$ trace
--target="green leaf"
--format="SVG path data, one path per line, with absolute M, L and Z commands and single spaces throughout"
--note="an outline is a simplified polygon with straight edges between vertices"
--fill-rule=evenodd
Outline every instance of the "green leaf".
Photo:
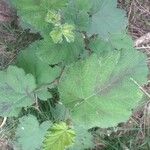
M 78 150 L 82 150 L 95 148 L 94 147 L 94 143 L 91 141 L 93 141 L 93 137 L 90 132 L 89 132 L 82 126 L 78 125 L 77 124 L 74 128 L 76 135 L 75 142 L 72 147 L 69 148 L 69 150 L 76 150 L 78 147 Z
M 42 5 L 44 8 L 53 9 L 61 9 L 61 8 L 66 6 L 69 0 L 40 0 L 42 4 Z
M 56 107 L 51 107 L 51 113 L 55 121 L 55 122 L 66 121 L 70 118 L 70 115 L 68 109 L 66 108 L 65 107 L 63 104 L 59 103 L 54 106 Z
M 74 26 L 66 23 L 63 25 L 62 26 L 62 33 L 66 40 L 66 41 L 70 43 L 70 42 L 74 42 L 75 36 L 73 32 L 74 28 L 75 30 Z
M 12 3 L 14 7 L 16 7 L 18 13 L 21 18 L 21 21 L 22 25 L 29 26 L 30 26 L 37 31 L 41 31 L 39 32 L 46 34 L 47 30 L 50 28 L 49 23 L 46 22 L 45 19 L 49 10 L 60 9 L 65 6 L 68 1 L 69 0 L 11 0 L 11 4 Z
M 40 43 L 39 41 L 39 46 L 37 52 L 38 57 L 43 61 L 49 64 L 56 64 L 62 62 L 67 64 L 77 60 L 80 54 L 84 49 L 84 44 L 81 37 L 79 36 L 78 35 L 74 42 L 70 43 L 69 43 L 65 41 L 61 43 L 54 44 L 52 40 L 51 42 L 49 35 L 48 37 L 45 37 Z
M 73 120 L 77 123 L 82 124 L 88 128 L 97 126 L 106 128 L 114 126 L 121 122 L 127 121 L 130 116 L 132 112 L 131 110 L 136 107 L 141 99 L 143 94 L 137 86 L 131 79 L 132 78 L 136 81 L 141 85 L 146 81 L 148 68 L 144 60 L 145 58 L 142 53 L 137 52 L 134 48 L 123 50 L 117 51 L 111 51 L 101 57 L 97 57 L 95 54 L 83 61 L 80 61 L 71 65 L 67 67 L 60 81 L 59 90 L 61 99 L 65 106 L 69 108 L 72 114 Z
M 89 27 L 90 19 L 89 21 L 89 16 L 86 10 L 85 11 L 85 7 L 84 9 L 80 8 L 80 6 L 78 6 L 78 2 L 75 0 L 71 0 L 66 8 L 65 7 L 63 11 L 64 15 L 64 18 L 65 22 L 69 23 L 70 24 L 74 24 L 77 30 L 81 30 L 79 31 L 85 30 Z M 85 1 L 79 1 L 82 3 Z M 85 3 L 88 4 L 90 3 Z
M 0 71 L 0 115 L 3 116 L 17 116 L 23 106 L 24 107 L 29 106 L 35 102 L 34 93 L 35 88 L 36 90 L 36 85 L 34 77 L 30 74 L 28 74 L 26 75 L 23 69 L 15 67 L 16 66 L 10 66 L 7 70 L 3 71 Z
M 72 144 L 73 144 L 75 136 L 75 134 L 74 130 L 70 129 L 69 128 L 66 124 L 67 123 L 61 122 L 63 123 L 56 124 L 49 130 L 51 131 L 48 131 L 44 141 L 43 148 L 44 146 L 44 150 L 65 150 L 65 148 L 66 148 Z
M 61 23 L 61 16 L 59 12 L 52 10 L 54 11 L 49 10 L 46 17 L 46 22 L 51 23 L 55 26 L 59 26 Z
M 49 92 L 47 87 L 41 87 L 37 90 L 36 91 L 35 93 L 40 100 L 47 101 L 47 99 L 48 99 L 52 98 L 52 94 Z
M 120 50 L 122 49 L 126 50 L 127 49 L 133 49 L 134 45 L 134 43 L 131 37 L 130 38 L 127 34 L 123 33 L 119 34 L 116 33 L 114 34 L 109 35 L 109 39 L 107 43 L 107 44 L 110 43 L 110 44 L 112 47 L 112 48 Z
M 105 54 L 106 52 L 106 55 L 109 51 L 116 50 L 126 50 L 124 51 L 131 49 L 133 49 L 134 44 L 132 39 L 125 33 L 121 33 L 117 34 L 117 33 L 115 34 L 111 34 L 108 36 L 108 40 L 104 40 L 99 38 L 100 37 L 91 40 L 89 46 L 91 50 L 95 52 L 98 56 L 101 56 Z
M 99 11 L 95 12 L 92 16 L 91 21 L 91 26 L 89 32 L 93 34 L 94 33 L 99 34 L 99 36 L 107 40 L 109 33 L 118 33 L 125 30 L 127 25 L 127 20 L 125 16 L 125 12 L 122 10 L 117 8 L 117 0 L 102 0 L 100 1 L 101 5 L 99 8 Z
M 62 43 L 63 39 L 63 36 L 61 27 L 55 27 L 50 33 L 50 35 L 54 43 Z
M 44 139 L 44 137 L 46 133 L 46 132 L 51 125 L 51 122 L 47 121 L 43 123 L 40 126 L 38 122 L 38 121 L 35 116 L 30 115 L 29 116 L 25 116 L 19 119 L 20 124 L 18 125 L 16 133 L 17 143 L 18 144 L 20 145 L 22 150 L 32 150 L 41 149 L 42 147 L 42 143 Z
M 66 23 L 65 24 L 58 26 L 57 26 L 51 31 L 50 35 L 52 38 L 55 44 L 56 43 L 61 43 L 63 40 L 63 35 L 68 43 L 73 42 L 74 42 L 75 36 L 73 30 L 74 30 L 74 26 Z
M 62 69 L 56 66 L 54 67 L 53 68 L 49 66 L 50 65 L 40 60 L 36 55 L 39 44 L 37 43 L 40 41 L 36 42 L 31 45 L 20 53 L 17 59 L 17 66 L 18 66 L 24 69 L 26 73 L 30 73 L 35 77 L 37 85 L 40 86 L 45 84 L 52 83 L 60 74 L 61 70 Z
M 18 67 L 20 67 L 24 69 L 26 73 L 29 73 L 33 75 L 36 81 L 37 87 L 38 88 L 35 93 L 40 100 L 47 100 L 47 99 L 52 97 L 51 93 L 49 92 L 47 88 L 49 83 L 49 85 L 54 81 L 55 81 L 58 76 L 59 78 L 59 76 L 61 72 L 61 68 L 57 66 L 53 67 L 53 68 L 51 67 L 46 63 L 40 60 L 36 55 L 37 50 L 36 50 L 38 47 L 38 42 L 35 42 L 23 51 L 21 52 L 20 53 L 17 59 L 17 63 L 16 63 Z

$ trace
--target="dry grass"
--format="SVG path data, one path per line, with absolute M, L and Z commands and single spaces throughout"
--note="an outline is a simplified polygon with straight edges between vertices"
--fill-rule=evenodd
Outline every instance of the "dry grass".
M 132 35 L 133 39 L 136 39 L 144 35 L 149 32 L 150 32 L 150 0 L 118 0 L 119 4 L 120 7 L 126 10 L 129 22 L 128 28 L 131 35 Z

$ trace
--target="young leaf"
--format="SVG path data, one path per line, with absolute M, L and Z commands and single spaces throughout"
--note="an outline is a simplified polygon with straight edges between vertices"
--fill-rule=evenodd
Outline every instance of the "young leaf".
M 146 63 L 144 60 L 145 57 L 140 53 L 133 49 L 128 49 L 127 51 L 123 50 L 117 51 L 112 51 L 108 53 L 104 56 L 99 58 L 95 55 L 93 55 L 87 59 L 73 64 L 67 67 L 63 76 L 60 82 L 59 89 L 60 97 L 65 106 L 69 108 L 72 113 L 72 117 L 75 122 L 82 124 L 89 128 L 97 126 L 106 128 L 107 127 L 116 126 L 119 122 L 123 122 L 127 120 L 131 114 L 131 109 L 137 106 L 138 103 L 141 99 L 143 94 L 137 86 L 131 79 L 131 78 L 135 79 L 141 86 L 145 81 L 146 83 L 147 69 Z
M 44 150 L 65 150 L 65 148 L 66 148 L 72 144 L 73 144 L 75 136 L 75 134 L 74 130 L 70 129 L 69 128 L 66 124 L 67 123 L 61 122 L 63 123 L 56 124 L 52 127 L 51 127 L 50 131 L 48 131 L 44 141 L 43 148 L 44 146 Z
M 56 43 L 61 43 L 63 40 L 63 35 L 68 43 L 73 42 L 74 42 L 75 36 L 73 30 L 74 30 L 74 26 L 66 23 L 65 24 L 58 26 L 57 26 L 51 31 L 50 35 L 52 38 L 55 44 Z
M 62 43 L 63 41 L 63 36 L 61 27 L 57 27 L 53 28 L 53 29 L 50 33 L 50 35 L 54 43 Z
M 19 119 L 20 124 L 18 125 L 16 133 L 17 143 L 18 144 L 20 145 L 22 150 L 32 150 L 41 149 L 42 147 L 42 143 L 44 139 L 44 137 L 46 133 L 46 132 L 51 125 L 52 125 L 51 122 L 47 121 L 43 123 L 40 126 L 38 122 L 38 121 L 35 116 L 30 115 L 29 116 L 25 116 Z
M 80 54 L 84 49 L 84 44 L 81 37 L 79 36 L 78 35 L 74 42 L 70 43 L 63 41 L 62 43 L 58 43 L 56 44 L 52 41 L 51 41 L 49 36 L 47 37 L 45 37 L 44 40 L 43 40 L 39 42 L 39 46 L 37 52 L 37 54 L 40 59 L 48 64 L 56 64 L 62 62 L 66 64 L 70 63 L 78 59 L 78 58 Z
M 61 16 L 59 12 L 52 10 L 54 11 L 51 11 L 49 10 L 46 17 L 46 22 L 51 23 L 55 26 L 57 26 L 61 25 Z
M 66 40 L 66 41 L 70 43 L 70 42 L 74 42 L 75 36 L 73 30 L 75 29 L 74 26 L 66 23 L 63 25 L 62 26 L 62 33 Z
M 125 16 L 125 14 L 123 10 L 117 8 L 117 0 L 101 0 L 101 6 L 99 7 L 99 11 L 92 14 L 91 22 L 90 33 L 98 33 L 101 38 L 107 39 L 109 34 L 110 33 L 114 33 L 118 32 L 123 31 L 126 29 L 127 24 L 127 20 Z
M 35 100 L 34 95 L 34 91 L 36 87 L 36 85 L 34 77 L 30 74 L 28 74 L 26 75 L 23 69 L 18 68 L 14 66 L 10 66 L 7 70 L 4 71 L 0 71 L 0 115 L 3 116 L 17 116 L 23 106 L 24 107 L 29 106 L 34 103 Z
M 42 33 L 46 34 L 48 29 L 50 28 L 49 23 L 45 21 L 45 19 L 49 10 L 60 9 L 65 6 L 68 1 L 69 0 L 11 0 L 11 2 L 15 8 L 16 8 L 18 13 L 21 18 L 21 22 L 23 26 L 25 23 L 25 25 L 29 26 L 29 25 L 34 29 L 41 32 Z

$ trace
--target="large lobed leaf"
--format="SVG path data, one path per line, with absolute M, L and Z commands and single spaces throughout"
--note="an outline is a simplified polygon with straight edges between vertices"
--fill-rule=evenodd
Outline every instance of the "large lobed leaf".
M 127 23 L 127 19 L 125 15 L 125 11 L 121 10 L 122 9 L 117 8 L 117 0 L 83 0 L 85 1 L 79 0 L 70 0 L 70 1 L 67 7 L 65 8 L 64 9 L 64 17 L 65 21 L 69 22 L 75 25 L 78 30 L 82 31 L 86 31 L 87 33 L 94 34 L 99 34 L 100 37 L 104 39 L 107 39 L 109 34 L 115 33 L 118 32 L 123 31 L 126 29 Z
M 0 74 L 0 115 L 3 116 L 17 116 L 23 106 L 24 107 L 29 106 L 35 102 L 34 93 L 35 88 L 36 90 L 36 85 L 34 77 L 30 74 L 25 74 L 24 70 L 13 66 L 11 66 L 5 71 L 1 71 Z
M 47 91 L 47 86 L 43 86 L 44 83 L 49 84 L 47 83 L 51 82 L 59 75 L 60 71 L 58 68 L 54 69 L 49 68 L 42 64 L 42 63 L 37 66 L 36 65 L 33 58 L 32 60 L 27 63 L 26 61 L 23 63 L 18 63 L 19 65 L 25 69 L 25 71 L 21 68 L 19 68 L 15 66 L 11 66 L 7 69 L 3 71 L 0 72 L 0 115 L 3 116 L 18 116 L 19 113 L 23 107 L 27 107 L 30 106 L 35 103 L 36 99 L 36 97 L 40 98 L 42 100 L 46 100 L 49 98 L 51 98 L 51 94 Z M 32 57 L 30 57 L 32 53 L 28 53 L 30 58 Z M 42 69 L 47 69 L 42 72 L 41 73 Z M 28 58 L 24 59 L 23 60 L 27 60 Z M 25 73 L 30 73 L 28 74 Z
M 72 117 L 75 122 L 85 125 L 88 129 L 95 126 L 106 127 L 116 126 L 119 122 L 123 122 L 127 120 L 131 114 L 132 108 L 136 107 L 141 99 L 143 94 L 137 86 L 131 79 L 132 78 L 136 81 L 141 85 L 146 82 L 147 70 L 146 62 L 144 61 L 145 57 L 140 53 L 131 47 L 131 43 L 129 43 L 129 47 L 125 49 L 124 42 L 128 39 L 120 40 L 119 44 L 113 46 L 120 50 L 115 50 L 105 53 L 102 58 L 94 54 L 85 60 L 75 63 L 67 67 L 61 80 L 59 85 L 60 97 L 65 106 L 69 108 L 72 113 Z
M 107 39 L 109 34 L 110 33 L 114 33 L 118 32 L 118 33 L 125 30 L 127 25 L 127 18 L 125 16 L 125 12 L 122 10 L 117 8 L 117 0 L 99 0 L 100 6 L 99 4 L 98 11 L 94 12 L 93 10 L 91 13 L 92 15 L 91 20 L 90 33 L 98 33 L 101 38 Z
M 16 133 L 17 142 L 17 146 L 18 145 L 20 146 L 22 150 L 32 150 L 41 149 L 42 147 L 42 143 L 44 139 L 44 137 L 46 133 L 46 132 L 51 125 L 52 125 L 51 122 L 47 121 L 39 125 L 39 123 L 35 116 L 30 115 L 29 116 L 25 116 L 19 119 L 20 124 L 18 125 Z
M 31 45 L 19 54 L 18 58 L 17 59 L 17 66 L 22 68 L 24 69 L 26 73 L 30 73 L 35 77 L 37 85 L 40 86 L 45 84 L 52 83 L 60 74 L 61 70 L 62 69 L 57 66 L 53 67 L 53 68 L 48 65 L 50 64 L 44 63 L 46 62 L 40 60 L 36 55 L 39 43 L 38 45 L 39 40 L 38 42 L 36 42 Z

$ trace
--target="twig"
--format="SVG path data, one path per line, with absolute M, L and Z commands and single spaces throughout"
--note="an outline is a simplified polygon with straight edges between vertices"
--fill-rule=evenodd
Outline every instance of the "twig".
M 4 128 L 2 127 L 6 124 L 7 118 L 7 117 L 4 117 L 3 121 L 0 126 L 0 128 Z
M 142 92 L 150 98 L 150 94 L 141 86 L 136 82 L 138 81 L 136 81 L 132 78 L 129 79 L 134 82 L 139 88 Z
M 139 47 L 142 43 L 142 46 L 144 44 L 148 44 L 150 41 L 150 32 L 146 34 L 139 38 L 135 41 L 135 47 Z
M 134 47 L 137 49 L 150 49 L 150 46 L 142 46 L 140 47 Z

